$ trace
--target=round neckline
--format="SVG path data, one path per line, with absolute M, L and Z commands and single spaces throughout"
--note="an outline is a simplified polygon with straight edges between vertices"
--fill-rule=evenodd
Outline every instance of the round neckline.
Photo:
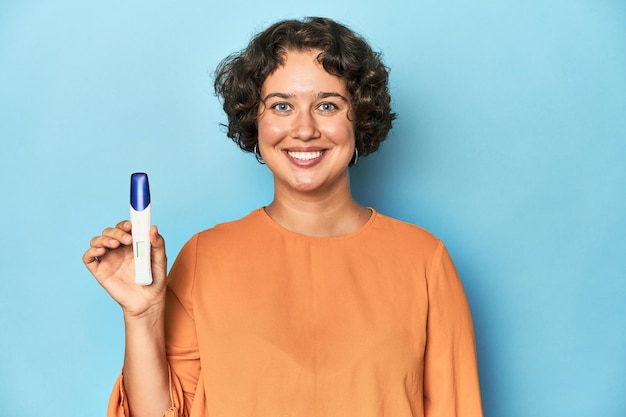
M 297 238 L 314 241 L 321 241 L 344 240 L 353 238 L 369 229 L 378 215 L 377 211 L 371 207 L 365 207 L 372 212 L 368 220 L 356 230 L 350 233 L 342 235 L 325 237 L 323 236 L 312 236 L 292 231 L 279 224 L 273 219 L 269 215 L 266 211 L 264 206 L 257 209 L 261 216 L 272 228 L 277 230 L 283 234 L 290 235 Z

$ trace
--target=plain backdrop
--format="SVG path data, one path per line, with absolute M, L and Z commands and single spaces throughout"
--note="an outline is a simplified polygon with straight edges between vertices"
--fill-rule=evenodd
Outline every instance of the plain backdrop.
M 489 417 L 626 416 L 626 3 L 621 0 L 462 0 L 266 2 L 159 1 L 0 0 L 0 416 L 103 416 L 112 385 L 121 368 L 124 342 L 120 309 L 89 274 L 80 261 L 91 237 L 128 216 L 128 187 L 131 172 L 144 171 L 150 174 L 154 220 L 166 238 L 171 261 L 190 235 L 220 222 L 238 218 L 272 200 L 271 175 L 249 155 L 242 152 L 224 135 L 224 116 L 212 89 L 213 71 L 223 57 L 244 47 L 252 35 L 278 19 L 316 15 L 334 17 L 365 36 L 390 67 L 393 107 L 399 116 L 392 133 L 377 154 L 361 159 L 351 173 L 356 198 L 383 213 L 425 227 L 447 243 L 465 286 L 474 317 L 485 415 Z

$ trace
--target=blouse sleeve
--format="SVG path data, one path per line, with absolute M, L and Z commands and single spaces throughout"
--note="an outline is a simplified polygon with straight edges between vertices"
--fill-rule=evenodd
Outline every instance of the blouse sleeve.
M 196 260 L 197 235 L 195 236 L 183 247 L 169 273 L 166 297 L 165 328 L 166 351 L 169 368 L 170 394 L 172 407 L 164 412 L 164 417 L 184 417 L 189 416 L 199 378 L 200 370 L 199 353 L 193 311 L 192 294 Z M 124 388 L 123 375 L 120 375 L 114 387 L 108 406 L 107 417 L 126 417 L 130 416 Z
M 482 410 L 476 358 L 476 350 L 470 309 L 461 283 L 449 254 L 441 242 L 435 253 L 428 277 L 428 306 L 427 339 L 425 353 L 424 384 L 424 404 L 426 417 L 479 417 L 483 415 Z

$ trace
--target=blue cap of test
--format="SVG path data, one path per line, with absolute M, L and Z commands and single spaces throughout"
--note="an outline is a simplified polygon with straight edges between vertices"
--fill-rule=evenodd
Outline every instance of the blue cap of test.
M 150 194 L 149 187 L 148 178 L 147 174 L 143 173 L 133 173 L 131 177 L 130 204 L 135 211 L 141 211 L 147 208 L 150 203 Z

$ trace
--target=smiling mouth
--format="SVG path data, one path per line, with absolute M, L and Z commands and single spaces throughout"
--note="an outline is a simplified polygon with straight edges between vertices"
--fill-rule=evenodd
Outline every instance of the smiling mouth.
M 292 158 L 302 161 L 307 161 L 311 160 L 316 159 L 322 156 L 324 152 L 322 151 L 301 152 L 297 152 L 287 151 L 287 154 Z

